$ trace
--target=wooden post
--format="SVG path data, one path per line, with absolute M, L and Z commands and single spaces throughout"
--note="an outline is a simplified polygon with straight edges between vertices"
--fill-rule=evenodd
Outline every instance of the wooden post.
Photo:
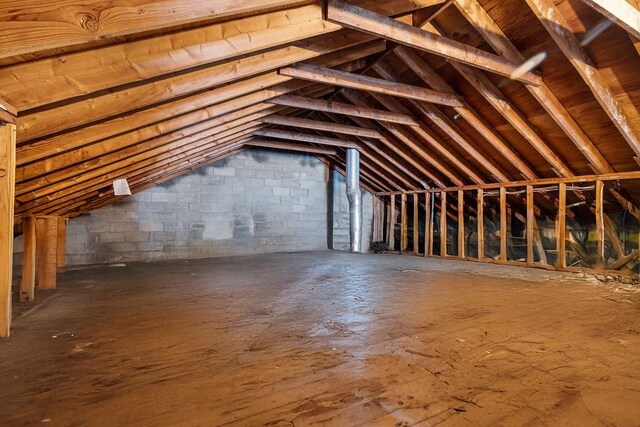
M 419 255 L 419 194 L 414 194 L 413 197 L 413 250 L 415 255 Z
M 379 208 L 379 201 L 377 196 L 373 196 L 373 223 L 372 238 L 373 242 L 378 241 L 378 230 Z
M 66 262 L 65 258 L 66 252 L 67 230 L 68 218 L 59 218 L 57 224 L 57 251 L 56 249 L 57 262 L 56 262 L 58 270 L 64 269 Z
M 465 232 L 464 209 L 464 193 L 461 189 L 458 192 L 458 256 L 462 258 L 466 258 L 465 237 Z
M 478 259 L 480 260 L 484 259 L 484 195 L 484 191 L 481 189 L 477 189 L 477 233 L 478 235 L 477 239 L 478 249 L 477 247 L 478 255 Z
M 56 289 L 57 261 L 57 234 L 58 217 L 46 216 L 48 217 L 38 217 L 36 226 L 37 230 L 37 282 L 40 289 Z
M 557 251 L 558 249 L 557 267 L 562 268 L 566 268 L 566 183 L 559 183 L 559 194 L 558 217 Z
M 533 264 L 534 260 L 534 247 L 533 243 L 534 237 L 534 199 L 533 186 L 529 185 L 526 188 L 526 204 L 527 208 L 526 219 L 526 233 L 527 255 L 526 261 L 528 265 Z
M 0 337 L 9 337 L 12 314 L 11 292 L 12 280 L 13 258 L 15 179 L 15 173 L 16 127 L 12 117 L 0 104 L 0 151 Z M 11 120 L 11 123 L 3 123 L 4 119 Z
M 407 196 L 404 192 L 401 196 L 401 246 L 400 250 L 405 252 L 408 248 L 408 223 L 407 200 Z
M 443 191 L 441 194 L 441 205 L 440 228 L 440 256 L 445 257 L 447 256 L 447 200 L 447 193 Z
M 429 256 L 433 254 L 432 244 L 433 238 L 433 225 L 431 219 L 431 203 L 432 193 L 426 193 L 425 208 L 425 252 L 425 257 Z
M 500 260 L 505 261 L 507 260 L 507 214 L 506 191 L 506 187 L 500 187 Z
M 604 188 L 603 181 L 599 180 L 596 180 L 595 188 L 596 190 L 596 207 L 595 211 L 596 233 L 597 250 L 596 265 L 597 268 L 604 268 L 604 222 L 603 199 L 603 192 Z
M 23 219 L 23 238 L 24 246 L 22 264 L 22 275 L 20 289 L 20 294 L 19 298 L 20 302 L 30 302 L 34 300 L 35 294 L 36 257 L 36 218 L 31 216 L 30 216 Z
M 395 250 L 395 234 L 396 214 L 395 199 L 395 195 L 391 195 L 390 208 L 389 234 L 389 247 L 391 251 Z

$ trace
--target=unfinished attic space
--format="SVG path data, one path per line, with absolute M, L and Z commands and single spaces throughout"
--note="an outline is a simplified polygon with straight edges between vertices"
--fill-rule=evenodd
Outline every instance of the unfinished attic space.
M 1 0 L 0 5 L 0 395 L 0 426 L 461 426 L 640 426 L 640 119 L 640 0 Z

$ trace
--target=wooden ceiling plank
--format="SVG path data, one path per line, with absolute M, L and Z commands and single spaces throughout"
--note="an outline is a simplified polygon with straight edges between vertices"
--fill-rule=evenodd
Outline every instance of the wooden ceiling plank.
M 0 75 L 0 95 L 13 102 L 16 108 L 22 111 L 84 95 L 189 69 L 249 54 L 339 30 L 340 26 L 322 21 L 322 4 L 310 5 L 184 31 L 176 33 L 83 51 L 52 58 L 7 66 Z
M 366 75 L 356 74 L 308 64 L 297 64 L 292 66 L 280 69 L 278 73 L 289 77 L 354 89 L 378 93 L 450 106 L 461 106 L 462 102 L 458 97 L 450 93 L 439 92 L 421 87 L 371 77 Z
M 276 125 L 287 126 L 297 128 L 310 129 L 364 137 L 377 139 L 383 136 L 376 130 L 353 126 L 350 126 L 332 122 L 326 122 L 301 118 L 297 117 L 274 114 L 271 114 L 261 119 L 263 123 Z
M 585 3 L 605 16 L 610 20 L 625 30 L 638 39 L 640 39 L 640 10 L 625 0 L 581 0 Z
M 359 34 L 339 32 L 330 37 L 319 40 L 306 41 L 243 58 L 222 63 L 213 66 L 128 88 L 95 96 L 90 99 L 28 114 L 18 121 L 19 133 L 28 133 L 29 138 L 46 135 L 116 116 L 138 109 L 147 107 L 228 83 L 274 70 L 293 63 L 315 58 L 328 53 L 333 53 L 337 51 L 369 42 L 371 38 L 364 38 Z M 384 50 L 384 45 L 378 42 L 376 51 Z
M 261 137 L 281 139 L 314 143 L 324 145 L 345 148 L 350 148 L 359 149 L 358 145 L 352 141 L 346 141 L 339 139 L 304 133 L 270 128 L 264 128 L 254 132 L 253 135 Z
M 393 113 L 388 111 L 375 109 L 343 103 L 322 100 L 289 95 L 285 95 L 266 101 L 272 104 L 322 112 L 338 114 L 371 119 L 381 121 L 407 125 L 412 126 L 418 126 L 419 124 L 413 116 Z
M 540 85 L 542 81 L 540 77 L 532 72 L 527 72 L 518 77 L 516 73 L 522 62 L 516 62 L 505 58 L 423 30 L 376 13 L 344 2 L 340 0 L 328 0 L 327 20 L 392 41 L 452 60 L 460 61 L 469 65 L 509 77 L 513 77 L 527 84 Z
M 525 85 L 526 88 L 564 132 L 594 168 L 600 173 L 612 173 L 614 169 L 566 109 L 547 85 L 543 82 L 540 86 Z M 455 0 L 454 4 L 497 53 L 513 61 L 523 62 L 525 59 L 515 46 L 503 32 L 484 9 L 477 0 Z
M 520 171 L 525 179 L 537 179 L 538 177 L 530 165 L 521 158 L 498 133 L 494 131 L 488 123 L 463 99 L 463 107 L 455 107 L 455 111 L 465 120 L 517 169 Z M 420 57 L 415 52 L 409 48 L 404 46 L 398 46 L 394 52 L 403 62 L 407 66 L 426 83 L 437 90 L 454 92 L 454 89 L 441 77 Z
M 622 135 L 636 155 L 640 157 L 640 131 L 633 126 L 631 119 L 608 85 L 606 80 L 597 68 L 574 34 L 552 1 L 548 0 L 526 0 L 529 6 L 567 58 L 578 72 L 592 92 L 598 102 Z

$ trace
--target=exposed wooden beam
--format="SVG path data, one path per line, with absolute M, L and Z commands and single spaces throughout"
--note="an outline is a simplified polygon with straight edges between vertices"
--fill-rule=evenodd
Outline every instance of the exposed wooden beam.
M 444 186 L 443 181 L 429 169 L 425 168 L 424 164 L 416 159 L 413 155 L 414 151 L 407 151 L 401 142 L 392 142 L 393 134 L 388 134 L 379 139 L 380 143 L 386 148 L 397 155 L 429 179 L 439 186 Z M 351 120 L 363 127 L 370 126 L 370 122 L 365 119 L 354 117 L 352 117 Z M 371 148 L 377 151 L 380 149 L 376 145 L 370 144 Z M 337 120 L 335 118 L 329 115 L 333 120 Z M 420 154 L 420 149 L 416 153 Z
M 327 137 L 316 135 L 277 129 L 260 129 L 253 132 L 253 135 L 264 137 L 289 140 L 301 142 L 300 141 L 344 148 L 352 148 L 357 149 L 360 147 L 355 142 L 345 141 L 341 139 Z
M 215 18 L 229 18 L 262 10 L 295 6 L 309 1 L 267 0 L 194 0 L 187 2 L 180 0 L 133 1 L 107 2 L 100 0 L 86 0 L 76 4 L 35 0 L 26 3 L 22 0 L 3 0 L 0 10 L 0 25 L 3 29 L 0 39 L 0 58 L 15 55 L 36 52 L 42 50 L 71 46 L 113 37 L 145 32 L 161 28 L 175 26 Z
M 502 186 L 499 191 L 500 220 L 500 248 L 499 259 L 503 261 L 507 261 L 507 205 L 506 188 Z
M 414 117 L 402 114 L 398 114 L 383 110 L 374 109 L 366 107 L 318 99 L 314 99 L 297 96 L 286 95 L 266 101 L 272 104 L 322 112 L 331 113 L 371 119 L 379 121 L 395 123 L 413 126 L 420 126 Z
M 318 130 L 344 134 L 348 135 L 379 139 L 383 137 L 377 130 L 353 126 L 346 125 L 338 123 L 325 122 L 296 117 L 272 114 L 261 119 L 260 121 L 264 123 L 277 125 L 288 126 L 298 128 Z
M 22 271 L 19 300 L 21 302 L 30 302 L 34 300 L 35 294 L 36 270 L 36 218 L 32 216 L 28 216 L 23 219 L 22 225 L 23 229 L 23 244 Z
M 566 164 L 547 144 L 533 128 L 524 117 L 492 81 L 480 71 L 463 63 L 452 61 L 452 66 L 506 119 L 545 159 L 560 176 L 571 176 L 573 173 Z M 427 30 L 436 34 L 441 34 L 441 31 L 431 24 L 426 25 Z
M 119 116 L 125 113 L 226 84 L 234 81 L 268 72 L 290 64 L 319 57 L 329 53 L 336 57 L 337 46 L 341 49 L 351 48 L 371 41 L 371 37 L 351 32 L 340 31 L 325 37 L 302 41 L 288 46 L 270 50 L 239 59 L 234 59 L 203 68 L 199 68 L 159 80 L 147 81 L 143 84 L 123 87 L 118 90 L 97 94 L 89 99 L 62 105 L 41 111 L 37 110 L 19 119 L 18 124 L 20 133 L 28 132 L 29 138 L 39 137 L 112 117 Z M 385 48 L 378 42 L 376 50 Z
M 443 191 L 444 192 L 440 192 L 441 197 L 440 214 L 440 257 L 447 257 L 447 220 L 447 193 Z
M 485 257 L 484 220 L 484 189 L 478 189 L 477 192 L 477 258 L 482 261 Z
M 526 188 L 526 238 L 527 250 L 526 261 L 528 265 L 533 264 L 534 260 L 534 224 L 535 220 L 534 213 L 534 197 L 533 186 L 529 185 Z
M 296 64 L 296 65 L 280 69 L 279 74 L 295 78 L 300 79 L 354 89 L 417 100 L 432 103 L 456 107 L 462 106 L 462 102 L 456 95 L 436 91 L 417 86 L 380 79 L 364 75 L 356 74 L 308 64 Z
M 557 249 L 558 253 L 557 258 L 557 266 L 560 268 L 566 268 L 567 263 L 566 244 L 566 183 L 559 183 L 558 223 L 557 244 Z
M 520 171 L 525 179 L 535 179 L 538 177 L 533 170 L 503 139 L 467 102 L 463 100 L 463 106 L 455 108 L 456 112 L 472 126 L 477 131 L 500 153 L 517 169 Z M 436 90 L 453 93 L 454 89 L 441 77 L 420 57 L 415 52 L 409 48 L 404 46 L 398 46 L 393 52 L 426 83 Z
M 609 173 L 614 172 L 612 167 L 554 94 L 544 82 L 539 86 L 525 85 L 526 88 L 564 132 L 590 163 L 598 173 Z M 455 0 L 454 4 L 497 53 L 513 61 L 524 63 L 525 59 L 518 50 L 483 8 L 477 0 Z
M 551 0 L 525 0 L 561 50 L 581 76 L 605 112 L 620 132 L 636 155 L 640 157 L 640 131 L 634 127 L 632 118 L 629 117 L 630 111 L 626 110 L 609 87 L 605 78 L 596 67 L 591 59 L 569 27 L 564 18 Z M 634 112 L 637 119 L 638 113 Z
M 15 152 L 16 130 L 15 124 L 0 121 L 0 337 L 8 337 L 10 333 L 12 310 L 12 303 L 11 294 L 13 267 L 13 246 L 14 212 L 15 170 Z M 12 117 L 6 118 L 12 121 Z
M 467 138 L 458 127 L 449 120 L 436 106 L 415 101 L 409 101 L 426 117 L 439 128 L 455 142 L 465 151 L 480 163 L 496 180 L 506 182 L 510 180 L 503 171 L 492 163 L 487 157 L 481 153 L 469 142 Z M 372 68 L 378 73 L 386 78 L 394 80 L 398 78 L 389 66 L 379 62 Z M 459 162 L 457 158 L 453 163 L 460 167 L 475 183 L 481 183 L 485 180 L 463 162 Z M 402 105 L 388 99 L 383 100 L 377 97 L 378 101 L 384 104 L 391 102 L 396 106 L 391 111 L 402 112 L 397 109 Z M 447 157 L 452 157 L 449 150 L 438 149 L 443 153 L 446 152 Z M 422 130 L 426 132 L 426 128 L 422 127 Z M 433 136 L 429 140 L 435 139 Z
M 458 256 L 462 258 L 466 258 L 466 243 L 464 211 L 464 191 L 458 191 L 458 237 L 457 235 L 458 243 Z
M 395 124 L 387 123 L 378 120 L 378 123 L 390 132 L 397 140 L 417 154 L 425 161 L 445 176 L 452 182 L 461 184 L 463 181 L 445 165 L 438 159 L 432 156 L 414 136 L 406 129 Z M 359 107 L 365 108 L 366 102 L 360 95 L 351 91 L 344 91 L 343 94 L 347 99 L 355 104 Z M 445 186 L 441 179 L 435 179 L 436 184 L 441 187 Z M 418 126 L 413 129 L 420 129 Z M 429 174 L 430 176 L 433 177 L 433 174 Z M 397 113 L 389 113 L 392 114 L 399 114 Z
M 249 147 L 257 147 L 274 149 L 279 150 L 301 152 L 313 154 L 326 155 L 330 156 L 338 154 L 336 150 L 322 148 L 301 144 L 297 144 L 289 142 L 285 142 L 258 138 L 253 138 L 243 144 Z
M 514 76 L 516 71 L 521 64 L 450 39 L 427 32 L 423 30 L 351 4 L 338 0 L 328 0 L 327 20 L 361 31 L 453 60 L 509 77 Z M 541 77 L 529 71 L 516 78 L 528 84 L 538 85 L 542 83 Z
M 639 40 L 640 38 L 640 11 L 630 3 L 624 0 L 582 0 L 582 1 L 602 14 L 616 24 L 624 29 Z
M 39 216 L 36 223 L 37 233 L 37 284 L 40 289 L 55 289 L 57 286 L 57 235 L 58 218 L 54 216 Z
M 64 55 L 64 62 L 57 57 L 6 66 L 0 74 L 0 95 L 21 111 L 104 90 L 234 58 L 339 30 L 340 26 L 322 21 L 322 4 L 304 6 L 178 32 Z

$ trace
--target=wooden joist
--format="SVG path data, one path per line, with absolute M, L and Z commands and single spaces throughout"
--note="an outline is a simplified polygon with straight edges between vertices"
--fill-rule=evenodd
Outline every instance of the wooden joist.
M 288 46 L 221 63 L 179 74 L 164 79 L 147 81 L 143 84 L 132 86 L 126 86 L 118 90 L 97 94 L 89 99 L 62 105 L 41 111 L 37 110 L 20 118 L 18 122 L 19 133 L 27 133 L 29 139 L 55 133 L 60 131 L 116 116 L 129 112 L 223 85 L 237 80 L 268 72 L 293 63 L 316 58 L 329 53 L 335 54 L 338 50 L 361 45 L 372 40 L 370 36 L 349 32 L 343 30 L 325 37 L 298 42 Z M 385 45 L 377 43 L 378 49 L 383 49 Z
M 630 3 L 624 0 L 581 0 L 627 31 L 632 35 L 638 39 L 640 39 L 640 11 Z
M 306 1 L 268 0 L 196 0 L 185 2 L 181 0 L 139 1 L 128 0 L 117 2 L 105 2 L 101 0 L 85 0 L 78 5 L 40 0 L 30 1 L 26 3 L 22 0 L 3 0 L 0 10 L 0 25 L 3 29 L 0 39 L 0 58 L 81 44 L 119 36 L 141 33 L 153 30 L 215 18 L 227 18 L 270 9 L 294 6 Z
M 595 169 L 596 173 L 609 173 L 614 172 L 613 168 L 575 120 L 547 85 L 544 82 L 538 86 L 532 85 L 525 85 L 526 88 L 564 132 Z M 455 0 L 454 4 L 497 53 L 512 61 L 521 62 L 526 61 L 523 56 L 495 22 L 483 8 L 477 0 Z
M 12 122 L 15 117 L 7 117 L 6 121 L 0 117 L 0 337 L 8 337 L 10 333 L 12 310 L 11 294 L 13 262 L 14 199 L 15 183 L 15 148 L 16 126 Z
M 275 114 L 271 114 L 259 120 L 264 123 L 285 126 L 290 126 L 294 128 L 299 128 L 325 131 L 349 135 L 377 139 L 382 138 L 382 136 L 377 130 L 360 127 L 346 125 L 338 123 L 325 122 L 290 116 L 287 116 Z
M 336 150 L 332 149 L 322 148 L 301 144 L 292 143 L 259 138 L 253 138 L 246 142 L 245 141 L 245 146 L 267 148 L 279 150 L 300 152 L 312 154 L 327 155 L 329 156 L 338 154 Z
M 421 87 L 370 77 L 365 75 L 357 74 L 306 64 L 296 64 L 296 65 L 280 69 L 279 74 L 294 78 L 323 83 L 342 87 L 395 96 L 432 103 L 456 107 L 462 106 L 462 102 L 457 96 L 450 93 L 445 93 L 432 90 Z
M 321 3 L 304 6 L 178 32 L 69 54 L 61 61 L 56 57 L 7 66 L 0 75 L 0 95 L 21 111 L 104 90 L 166 75 L 256 52 L 339 30 L 340 26 L 323 21 Z
M 289 95 L 285 95 L 270 100 L 267 102 L 277 105 L 285 106 L 315 111 L 338 114 L 371 119 L 379 121 L 401 124 L 412 126 L 420 126 L 414 117 L 403 114 L 398 114 L 387 111 L 353 105 L 349 104 Z
M 283 139 L 288 140 L 314 143 L 324 145 L 345 148 L 351 148 L 358 149 L 359 147 L 357 143 L 336 138 L 325 137 L 323 136 L 277 129 L 260 129 L 253 132 L 253 135 L 270 138 Z
M 634 109 L 625 109 L 613 92 L 602 74 L 595 65 L 577 38 L 569 28 L 567 23 L 551 0 L 526 0 L 530 7 L 537 16 L 550 35 L 567 58 L 578 72 L 591 91 L 598 102 L 637 156 L 640 156 L 640 130 L 633 124 L 634 120 L 640 119 L 638 112 Z M 635 117 L 631 116 L 632 112 Z
M 541 77 L 532 72 L 525 72 L 520 76 L 516 76 L 516 71 L 521 64 L 464 44 L 423 30 L 340 0 L 328 0 L 327 20 L 361 31 L 453 60 L 509 77 L 534 85 L 538 85 L 542 83 Z
M 455 108 L 456 112 L 472 126 L 477 131 L 503 156 L 515 167 L 520 171 L 525 179 L 536 179 L 537 175 L 533 170 L 503 139 L 467 102 L 463 100 L 463 106 Z M 445 92 L 454 92 L 453 88 L 419 56 L 409 48 L 402 46 L 398 46 L 393 52 L 426 83 L 434 89 Z

